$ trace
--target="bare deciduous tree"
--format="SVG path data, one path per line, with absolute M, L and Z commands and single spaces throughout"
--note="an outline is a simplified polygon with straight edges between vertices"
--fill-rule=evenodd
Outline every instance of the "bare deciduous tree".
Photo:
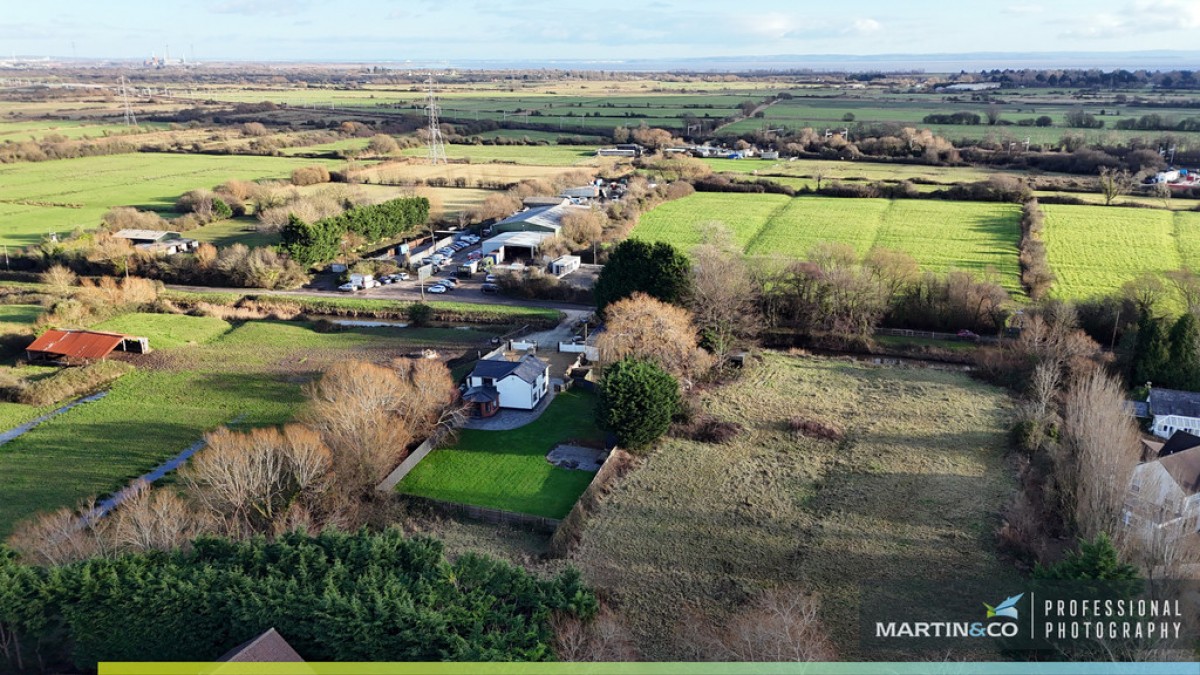
M 602 608 L 598 615 L 589 622 L 584 622 L 574 615 L 558 614 L 552 617 L 552 624 L 555 652 L 559 660 L 567 662 L 629 662 L 637 659 L 637 653 L 632 644 L 627 629 L 617 616 L 606 608 Z
M 241 433 L 220 429 L 205 436 L 207 443 L 180 473 L 189 493 L 214 519 L 221 531 L 232 536 L 275 531 L 277 522 L 285 517 L 293 504 L 317 501 L 328 486 L 329 472 L 333 465 L 331 454 L 317 433 L 300 425 L 288 425 L 281 430 L 270 428 Z
M 182 498 L 168 489 L 153 490 L 143 481 L 139 481 L 121 504 L 109 517 L 105 534 L 116 548 L 129 551 L 170 550 L 185 546 L 200 532 L 199 522 Z
M 711 356 L 698 347 L 697 333 L 691 313 L 686 309 L 665 303 L 639 292 L 608 306 L 606 310 L 606 328 L 596 341 L 602 362 L 611 363 L 630 355 L 654 361 L 677 378 L 692 379 L 712 366 Z
M 561 235 L 577 249 L 587 246 L 592 248 L 592 259 L 595 263 L 597 245 L 601 241 L 608 219 L 604 212 L 595 208 L 584 211 L 579 210 L 570 212 L 563 217 Z
M 1133 180 L 1131 175 L 1128 171 L 1123 169 L 1119 170 L 1108 167 L 1101 167 L 1097 184 L 1105 200 L 1105 205 L 1111 205 L 1116 198 L 1126 193 L 1132 188 Z
M 1125 393 L 1120 382 L 1097 368 L 1076 378 L 1066 393 L 1064 404 L 1064 439 L 1055 461 L 1056 477 L 1069 503 L 1073 503 L 1076 523 L 1083 536 L 1089 540 L 1103 532 L 1115 531 L 1131 473 L 1140 458 L 1139 440 L 1140 436 L 1132 418 L 1125 409 Z
M 704 660 L 750 662 L 819 662 L 836 660 L 836 652 L 819 619 L 818 611 L 819 605 L 814 597 L 790 590 L 773 590 L 765 593 L 720 627 L 701 617 L 690 617 L 683 628 L 684 637 L 696 650 L 696 657 Z
M 721 224 L 713 223 L 706 228 L 701 245 L 693 250 L 693 280 L 690 301 L 695 323 L 702 333 L 708 346 L 720 360 L 724 360 L 738 338 L 753 335 L 761 322 L 755 298 L 755 286 L 744 257 L 734 242 L 731 232 Z

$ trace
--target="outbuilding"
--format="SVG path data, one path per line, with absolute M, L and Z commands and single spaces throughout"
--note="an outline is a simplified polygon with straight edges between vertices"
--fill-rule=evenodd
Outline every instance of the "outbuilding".
M 147 338 L 130 336 L 122 334 L 85 330 L 62 330 L 52 329 L 45 332 L 26 348 L 27 359 L 31 362 L 44 363 L 54 363 L 62 365 L 77 365 L 102 360 L 115 350 L 147 354 L 150 350 Z
M 129 241 L 134 247 L 145 251 L 167 255 L 172 255 L 197 249 L 199 244 L 195 239 L 184 238 L 179 232 L 137 229 L 123 229 L 114 233 L 113 237 Z
M 496 262 L 499 263 L 512 258 L 536 258 L 544 242 L 556 236 L 553 232 L 534 232 L 506 232 L 490 238 L 482 242 L 480 251 L 483 256 L 494 255 Z

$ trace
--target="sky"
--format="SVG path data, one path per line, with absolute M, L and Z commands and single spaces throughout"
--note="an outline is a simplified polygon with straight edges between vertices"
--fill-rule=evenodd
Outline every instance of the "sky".
M 989 52 L 1200 50 L 1200 0 L 1101 0 L 993 1 L 857 0 L 851 3 L 812 2 L 807 0 L 616 0 L 579 2 L 574 0 L 161 0 L 157 2 L 126 0 L 51 0 L 47 2 L 4 0 L 0 18 L 0 57 L 11 55 L 141 59 L 169 47 L 171 56 L 200 60 L 318 61 L 617 60 L 801 54 L 911 54 Z

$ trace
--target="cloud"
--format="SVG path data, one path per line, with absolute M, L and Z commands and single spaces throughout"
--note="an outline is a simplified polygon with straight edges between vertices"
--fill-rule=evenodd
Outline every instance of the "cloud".
M 1062 32 L 1062 36 L 1096 39 L 1106 39 L 1179 30 L 1200 30 L 1200 3 L 1195 0 L 1138 0 L 1126 6 L 1117 14 L 1103 12 L 1092 15 L 1080 25 Z
M 306 10 L 309 4 L 307 0 L 227 0 L 213 7 L 211 11 L 223 14 L 237 14 L 251 16 L 269 15 L 274 16 L 288 16 L 298 14 Z
M 842 32 L 847 34 L 860 35 L 871 35 L 879 33 L 883 30 L 883 25 L 878 21 L 872 18 L 860 18 L 854 20 L 850 26 Z
M 1043 13 L 1045 9 L 1042 5 L 1032 4 L 1018 4 L 1008 6 L 1002 9 L 1002 13 L 1014 15 L 1023 15 L 1038 14 Z

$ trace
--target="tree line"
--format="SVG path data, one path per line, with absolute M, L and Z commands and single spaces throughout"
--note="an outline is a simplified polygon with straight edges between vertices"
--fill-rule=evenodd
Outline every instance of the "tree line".
M 309 223 L 292 213 L 281 231 L 281 247 L 294 260 L 309 267 L 330 261 L 339 255 L 344 237 L 349 234 L 356 235 L 366 241 L 373 242 L 398 236 L 429 220 L 430 201 L 423 197 L 403 197 L 378 204 L 355 207 L 339 215 Z

